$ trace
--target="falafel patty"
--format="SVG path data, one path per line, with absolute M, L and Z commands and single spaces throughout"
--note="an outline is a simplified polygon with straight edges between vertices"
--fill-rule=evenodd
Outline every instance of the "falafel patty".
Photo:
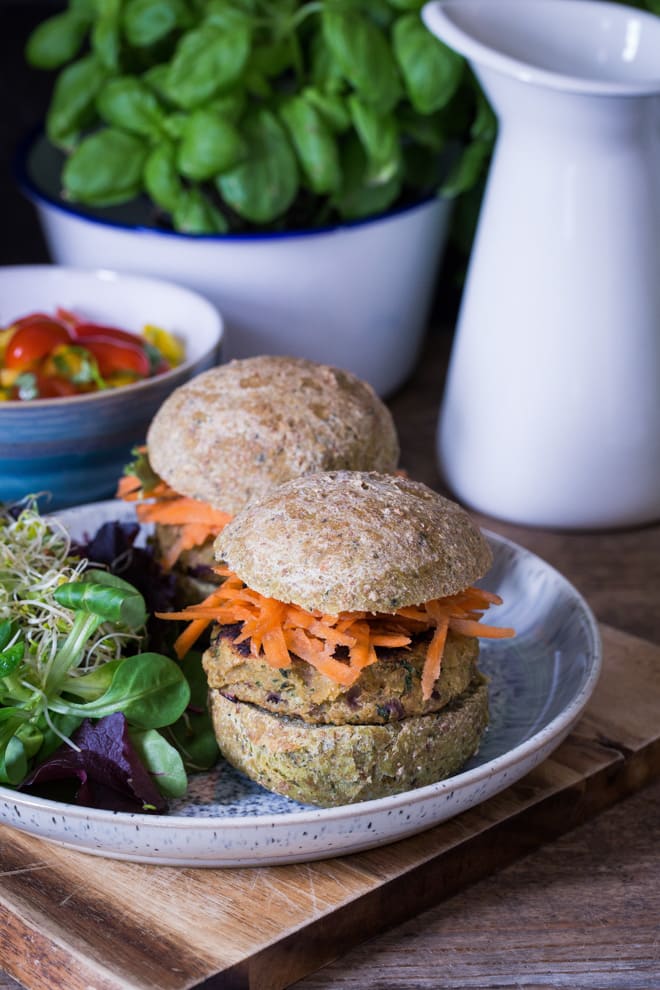
M 338 725 L 385 724 L 406 718 L 439 711 L 467 689 L 474 676 L 479 647 L 475 639 L 450 632 L 446 642 L 440 674 L 430 699 L 424 700 L 420 681 L 431 634 L 415 637 L 408 648 L 377 649 L 378 662 L 364 669 L 358 682 L 348 688 L 332 680 L 292 654 L 290 667 L 277 669 L 251 655 L 249 641 L 234 643 L 241 630 L 241 624 L 217 626 L 202 661 L 210 687 L 237 701 L 248 702 L 272 713 L 299 718 L 306 722 Z
M 216 734 L 222 753 L 229 762 L 264 787 L 304 803 L 326 806 L 343 805 L 399 793 L 436 782 L 458 771 L 476 751 L 488 721 L 488 693 L 485 679 L 477 673 L 468 689 L 441 711 L 412 717 L 384 725 L 311 725 L 301 719 L 274 714 L 252 704 L 228 698 L 218 690 L 210 691 L 210 703 Z

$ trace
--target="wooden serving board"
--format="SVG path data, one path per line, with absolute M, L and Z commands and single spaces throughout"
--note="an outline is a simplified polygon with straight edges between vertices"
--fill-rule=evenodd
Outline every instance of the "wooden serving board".
M 239 990 L 276 990 L 287 986 L 368 937 L 410 917 L 566 831 L 660 775 L 660 648 L 607 627 L 602 629 L 605 652 L 603 676 L 582 721 L 552 757 L 512 787 L 471 811 L 417 836 L 375 850 L 313 864 L 273 867 L 200 870 L 122 863 L 70 851 L 0 826 L 0 967 L 32 990 L 182 990 L 205 987 Z

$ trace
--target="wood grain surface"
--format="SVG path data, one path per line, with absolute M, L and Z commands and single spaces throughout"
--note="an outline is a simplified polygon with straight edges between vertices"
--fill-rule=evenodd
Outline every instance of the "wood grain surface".
M 205 986 L 277 990 L 312 972 L 352 945 L 431 906 L 570 829 L 660 774 L 660 648 L 604 627 L 605 671 L 583 719 L 557 752 L 517 784 L 469 812 L 411 839 L 353 856 L 318 863 L 272 868 L 219 870 L 176 869 L 110 861 L 69 851 L 5 827 L 0 828 L 0 957 L 6 970 L 31 990 L 129 990 L 177 990 Z

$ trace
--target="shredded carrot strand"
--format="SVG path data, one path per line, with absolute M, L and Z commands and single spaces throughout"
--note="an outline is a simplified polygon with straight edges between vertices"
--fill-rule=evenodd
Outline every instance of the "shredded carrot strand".
M 133 475 L 124 475 L 118 483 L 117 496 L 126 501 L 137 501 L 136 516 L 141 523 L 159 523 L 166 526 L 176 526 L 180 528 L 177 538 L 161 559 L 162 566 L 167 570 L 171 570 L 183 552 L 203 545 L 208 540 L 217 536 L 231 519 L 231 514 L 213 508 L 208 504 L 198 500 L 180 495 L 165 482 L 161 480 L 149 491 L 146 502 L 142 493 L 142 483 L 139 478 Z
M 459 594 L 433 600 L 418 606 L 404 607 L 393 613 L 344 612 L 334 616 L 305 610 L 299 606 L 264 597 L 248 587 L 229 569 L 220 567 L 215 569 L 226 580 L 205 601 L 178 612 L 158 613 L 160 619 L 190 619 L 190 625 L 179 637 L 175 646 L 177 654 L 181 659 L 213 621 L 226 625 L 243 624 L 234 642 L 249 642 L 251 655 L 277 668 L 285 669 L 291 665 L 291 654 L 307 662 L 321 673 L 338 683 L 350 687 L 365 668 L 378 660 L 376 648 L 406 648 L 415 635 L 426 630 L 433 630 L 422 672 L 422 696 L 429 700 L 440 672 L 448 630 L 465 636 L 489 638 L 506 638 L 514 635 L 514 629 L 490 626 L 481 623 L 482 613 L 492 604 L 502 603 L 500 597 L 476 588 L 469 588 Z M 339 645 L 348 651 L 348 659 L 338 659 L 334 654 Z
M 204 618 L 199 618 L 190 622 L 189 624 L 177 638 L 174 644 L 175 651 L 181 660 L 190 650 L 209 626 L 213 620 Z

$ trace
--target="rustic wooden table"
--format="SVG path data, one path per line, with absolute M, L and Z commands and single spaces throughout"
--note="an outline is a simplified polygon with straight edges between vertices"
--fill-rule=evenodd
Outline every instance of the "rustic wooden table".
M 363 944 L 295 985 L 302 990 L 333 988 L 386 990 L 433 990 L 440 987 L 540 987 L 660 989 L 660 857 L 657 850 L 660 819 L 660 779 L 586 824 L 398 927 Z M 583 593 L 600 621 L 660 645 L 660 524 L 631 531 L 571 534 L 524 529 L 482 517 L 479 522 L 533 550 L 563 572 Z M 8 166 L 16 138 L 39 119 L 48 85 L 23 73 L 21 50 L 26 31 L 53 3 L 4 2 L 0 2 L 4 23 L 0 45 L 0 91 L 5 94 L 0 122 L 0 194 L 5 234 L 0 247 L 0 264 L 45 261 L 44 247 L 31 210 L 16 194 Z M 403 464 L 412 476 L 442 489 L 434 458 L 434 433 L 450 337 L 446 332 L 432 331 L 416 376 L 391 402 L 402 440 Z M 16 990 L 20 985 L 0 972 L 0 990 Z M 2 966 L 3 934 L 0 930 L 0 970 Z
M 296 984 L 301 990 L 361 990 L 367 985 L 380 990 L 422 990 L 443 987 L 540 987 L 660 989 L 660 858 L 657 845 L 660 820 L 660 784 L 659 780 L 586 824 L 398 927 L 359 946 Z M 630 531 L 571 534 L 524 529 L 481 517 L 479 522 L 533 550 L 557 567 L 583 592 L 600 621 L 657 644 L 660 637 L 660 525 Z M 412 382 L 390 402 L 402 437 L 403 463 L 411 474 L 438 488 L 443 488 L 434 463 L 433 438 L 448 339 L 439 333 L 430 335 L 427 351 Z M 0 990 L 17 990 L 19 984 L 0 972 Z

